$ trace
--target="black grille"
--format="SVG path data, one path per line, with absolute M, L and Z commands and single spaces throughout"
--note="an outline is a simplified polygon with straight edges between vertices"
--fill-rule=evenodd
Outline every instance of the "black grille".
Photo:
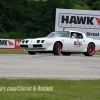
M 39 45 L 35 44 L 37 45 L 33 45 L 33 47 L 42 47 L 42 44 L 37 44 Z
M 28 48 L 28 45 L 19 45 L 23 48 Z

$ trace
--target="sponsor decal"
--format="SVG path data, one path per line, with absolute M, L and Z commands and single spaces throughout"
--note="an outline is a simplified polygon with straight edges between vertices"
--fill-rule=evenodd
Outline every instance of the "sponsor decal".
M 15 40 L 15 49 L 20 50 L 24 49 L 20 47 L 20 44 L 22 40 Z
M 15 40 L 11 39 L 0 39 L 0 48 L 15 48 Z
M 7 45 L 7 40 L 0 40 L 0 45 Z
M 20 44 L 21 40 L 17 40 L 9 39 L 0 39 L 0 49 L 4 49 L 7 50 L 12 49 L 19 50 L 23 50 L 20 46 Z
M 100 15 L 95 15 L 81 14 L 66 13 L 61 13 L 60 12 L 59 17 L 58 21 L 59 19 L 58 23 L 59 27 L 63 27 L 76 28 L 87 28 L 91 29 L 96 28 L 100 29 Z
M 8 44 L 10 45 L 14 45 L 14 43 L 8 40 Z
M 20 40 L 16 40 L 16 46 L 20 46 L 21 41 Z
M 74 45 L 79 46 L 79 48 L 82 44 L 82 42 L 78 40 L 76 41 L 74 41 Z
M 99 33 L 94 33 L 88 32 L 87 31 L 86 36 L 100 36 Z
M 65 23 L 64 22 L 68 24 L 69 23 L 70 24 L 74 23 L 75 24 L 81 24 L 94 25 L 93 21 L 94 17 L 90 17 L 76 16 L 69 16 L 71 17 L 62 15 L 61 19 L 61 23 Z
M 96 20 L 98 24 L 99 26 L 100 24 L 100 18 L 96 18 Z

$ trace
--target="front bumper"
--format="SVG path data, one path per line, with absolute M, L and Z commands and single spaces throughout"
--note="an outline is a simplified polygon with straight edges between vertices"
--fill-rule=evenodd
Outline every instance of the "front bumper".
M 51 45 L 49 45 L 45 43 L 43 44 L 20 44 L 20 47 L 24 49 L 24 50 L 31 51 L 52 51 L 53 49 L 53 44 Z

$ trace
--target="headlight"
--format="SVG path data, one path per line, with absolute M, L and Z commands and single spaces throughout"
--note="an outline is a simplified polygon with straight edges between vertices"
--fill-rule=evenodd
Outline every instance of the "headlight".
M 22 40 L 22 43 L 26 42 L 24 41 L 26 40 Z
M 41 40 L 41 43 L 44 43 L 45 40 Z
M 27 44 L 29 40 L 26 40 L 26 42 Z
M 37 40 L 37 43 L 41 42 L 39 41 L 41 40 Z

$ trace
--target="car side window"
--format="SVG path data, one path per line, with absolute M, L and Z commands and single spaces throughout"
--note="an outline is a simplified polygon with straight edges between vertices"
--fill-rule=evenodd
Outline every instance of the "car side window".
M 83 39 L 83 35 L 80 33 L 75 33 L 77 34 L 76 38 L 81 39 Z
M 83 39 L 83 35 L 80 33 L 75 32 L 71 32 L 71 34 L 70 38 L 72 38 L 73 35 L 75 37 L 73 38 L 82 39 Z
M 69 35 L 69 32 L 62 32 L 61 38 L 62 37 L 67 37 L 68 39 Z
M 76 32 L 71 32 L 70 38 L 74 37 L 75 39 L 76 37 Z

